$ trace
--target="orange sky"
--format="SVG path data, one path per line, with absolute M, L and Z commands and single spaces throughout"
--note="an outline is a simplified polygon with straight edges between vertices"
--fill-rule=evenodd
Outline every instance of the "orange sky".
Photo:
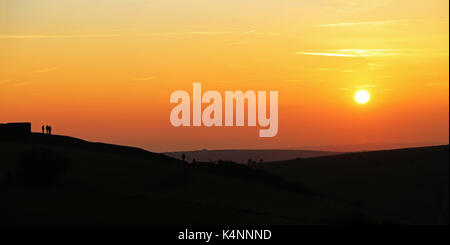
M 449 0 L 384 0 L 376 1 L 334 0 L 301 1 L 293 0 L 163 0 L 155 1 L 133 0 L 30 0 L 26 1 L 0 0 L 0 122 L 32 121 L 34 131 L 39 131 L 42 123 L 52 124 L 55 133 L 69 135 L 89 140 L 137 146 L 156 151 L 229 148 L 277 148 L 383 142 L 400 143 L 449 143 Z M 192 82 L 201 82 L 204 90 L 279 90 L 279 131 L 275 138 L 259 138 L 256 127 L 233 128 L 174 128 L 169 121 L 169 114 L 174 105 L 169 104 L 169 96 L 175 90 L 192 91 Z M 355 103 L 353 96 L 358 89 L 365 89 L 371 93 L 371 102 L 362 105 Z

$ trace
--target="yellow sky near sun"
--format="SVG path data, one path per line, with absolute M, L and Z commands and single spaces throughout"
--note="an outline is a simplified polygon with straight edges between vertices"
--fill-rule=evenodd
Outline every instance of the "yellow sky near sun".
M 0 0 L 0 121 L 32 121 L 34 130 L 38 130 L 41 123 L 52 123 L 57 132 L 89 139 L 140 146 L 157 151 L 204 148 L 281 147 L 378 142 L 448 142 L 449 34 L 449 4 L 447 0 L 420 1 L 389 0 L 377 1 L 336 0 L 301 1 L 297 0 L 147 0 L 34 0 L 22 1 Z M 273 139 L 261 140 L 254 129 L 174 129 L 169 122 L 169 94 L 178 89 L 190 90 L 194 81 L 202 82 L 203 89 L 228 90 L 280 90 L 280 116 L 279 135 Z M 363 106 L 354 103 L 353 95 L 359 88 L 371 92 L 371 101 Z

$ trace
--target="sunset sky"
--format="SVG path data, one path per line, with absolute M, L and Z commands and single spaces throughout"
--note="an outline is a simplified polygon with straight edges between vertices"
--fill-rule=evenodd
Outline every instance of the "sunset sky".
M 88 140 L 136 146 L 156 152 L 194 149 L 287 148 L 307 146 L 388 143 L 442 144 L 449 142 L 449 0 L 381 0 L 377 1 L 337 0 L 58 0 L 0 0 L 0 122 L 31 121 L 35 132 L 44 124 L 52 125 L 54 133 L 72 136 Z M 203 90 L 230 90 L 279 91 L 279 134 L 272 138 L 258 138 L 258 127 L 175 128 L 170 124 L 169 115 L 174 105 L 169 103 L 170 94 L 176 90 L 192 91 L 192 82 L 201 82 Z M 357 104 L 353 97 L 359 88 L 370 92 L 370 101 L 365 104 Z

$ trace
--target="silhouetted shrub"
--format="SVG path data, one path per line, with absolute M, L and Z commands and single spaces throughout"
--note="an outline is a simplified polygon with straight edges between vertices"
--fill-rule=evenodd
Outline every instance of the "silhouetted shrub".
M 48 149 L 30 149 L 32 150 L 27 150 L 19 154 L 17 158 L 16 175 L 18 181 L 22 183 L 28 184 L 48 186 L 52 186 L 59 177 L 65 171 L 69 168 L 69 162 L 67 158 L 59 153 Z

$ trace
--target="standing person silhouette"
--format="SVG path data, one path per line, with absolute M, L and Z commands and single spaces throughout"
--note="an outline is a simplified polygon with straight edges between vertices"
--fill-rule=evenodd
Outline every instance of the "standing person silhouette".
M 44 126 L 43 124 L 41 128 L 42 130 L 42 134 L 44 134 Z
M 49 135 L 51 135 L 52 128 L 53 127 L 49 126 Z
M 45 130 L 46 130 L 46 134 L 50 133 L 49 132 L 49 127 L 50 126 L 46 125 Z

